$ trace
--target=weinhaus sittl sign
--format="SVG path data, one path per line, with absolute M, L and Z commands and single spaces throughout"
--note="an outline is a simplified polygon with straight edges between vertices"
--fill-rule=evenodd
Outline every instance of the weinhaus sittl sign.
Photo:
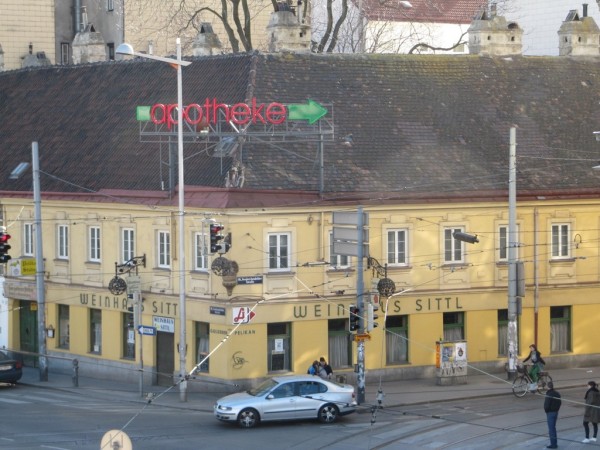
M 194 103 L 183 107 L 182 120 L 192 126 L 205 126 L 217 124 L 219 120 L 225 120 L 236 125 L 256 124 L 261 125 L 278 125 L 288 121 L 306 121 L 312 125 L 326 114 L 328 110 L 320 104 L 312 100 L 299 104 L 283 104 L 278 102 L 260 103 L 254 98 L 248 103 L 225 104 L 220 102 L 215 98 L 206 98 L 202 104 Z M 177 104 L 159 104 L 151 106 L 137 106 L 136 116 L 138 121 L 150 121 L 157 125 L 166 125 L 169 130 L 178 123 Z

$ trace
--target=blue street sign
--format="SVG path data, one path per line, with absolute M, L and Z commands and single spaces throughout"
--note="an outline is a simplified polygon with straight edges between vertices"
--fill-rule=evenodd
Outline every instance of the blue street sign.
M 152 336 L 156 335 L 156 329 L 155 327 L 140 325 L 138 327 L 138 333 L 142 335 L 152 335 Z

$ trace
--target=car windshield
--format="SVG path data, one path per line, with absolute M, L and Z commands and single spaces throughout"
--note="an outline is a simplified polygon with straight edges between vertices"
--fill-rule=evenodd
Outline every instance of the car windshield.
M 258 386 L 247 391 L 249 395 L 256 396 L 261 396 L 265 394 L 271 390 L 272 388 L 278 384 L 275 380 L 271 379 L 268 379 Z

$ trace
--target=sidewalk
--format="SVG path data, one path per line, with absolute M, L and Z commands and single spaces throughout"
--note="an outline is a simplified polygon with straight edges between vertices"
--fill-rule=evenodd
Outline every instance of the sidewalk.
M 116 399 L 144 403 L 151 402 L 159 405 L 212 412 L 214 401 L 230 392 L 210 393 L 187 392 L 187 402 L 181 402 L 180 397 L 179 386 L 170 387 L 156 386 L 143 386 L 144 398 L 140 393 L 139 383 L 125 383 L 87 377 L 79 377 L 78 387 L 73 387 L 73 381 L 70 375 L 49 372 L 47 381 L 41 382 L 38 369 L 25 367 L 19 384 L 48 389 L 56 389 L 108 400 Z M 501 395 L 512 395 L 511 382 L 507 381 L 506 374 L 483 374 L 470 367 L 466 385 L 437 386 L 434 379 L 420 379 L 378 382 L 367 374 L 365 392 L 365 404 L 377 405 L 377 394 L 380 387 L 383 393 L 382 405 L 387 407 L 411 405 L 461 399 Z M 580 387 L 583 391 L 588 381 L 593 380 L 600 383 L 600 367 L 587 367 L 551 370 L 550 374 L 558 390 L 573 387 Z M 148 394 L 152 396 L 150 401 Z

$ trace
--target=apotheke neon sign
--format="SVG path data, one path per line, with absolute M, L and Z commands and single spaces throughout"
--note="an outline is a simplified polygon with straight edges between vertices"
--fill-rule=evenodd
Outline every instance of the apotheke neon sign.
M 286 105 L 278 102 L 264 103 L 258 103 L 254 97 L 250 103 L 238 103 L 231 105 L 219 102 L 215 99 L 206 98 L 203 104 L 194 103 L 183 107 L 183 121 L 193 126 L 198 125 L 207 126 L 211 124 L 216 124 L 221 119 L 236 125 L 258 124 L 265 125 L 269 124 L 278 125 L 288 120 L 292 121 L 305 120 L 312 124 L 321 118 L 329 111 L 315 101 L 309 100 L 304 104 L 292 104 Z M 169 130 L 177 124 L 177 104 L 156 104 L 152 106 L 137 106 L 137 119 L 141 121 L 150 121 L 158 125 L 166 125 Z

